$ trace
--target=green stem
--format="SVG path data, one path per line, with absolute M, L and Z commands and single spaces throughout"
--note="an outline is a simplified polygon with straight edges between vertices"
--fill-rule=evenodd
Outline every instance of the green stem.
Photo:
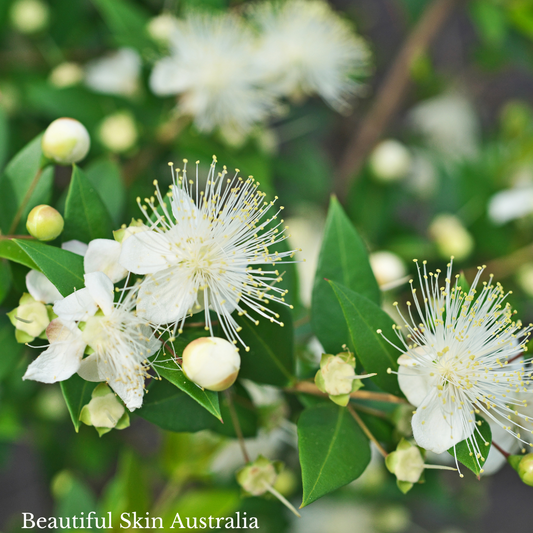
M 388 454 L 378 441 L 375 436 L 374 436 L 366 425 L 352 406 L 352 405 L 348 404 L 347 409 L 366 435 L 374 444 L 380 453 L 383 457 L 387 457 Z
M 265 481 L 264 480 L 264 485 L 267 490 L 272 494 L 280 501 L 293 513 L 298 517 L 302 517 L 301 516 L 291 503 L 282 495 L 270 485 Z
M 15 232 L 17 228 L 23 213 L 37 185 L 42 173 L 43 167 L 39 168 L 32 181 L 18 209 L 15 215 L 12 223 L 8 233 L 11 234 Z
M 247 452 L 243 435 L 235 408 L 233 402 L 230 390 L 226 390 L 224 393 L 226 397 L 230 414 L 232 421 L 233 426 L 238 439 L 241 450 L 246 463 L 250 463 L 250 458 Z

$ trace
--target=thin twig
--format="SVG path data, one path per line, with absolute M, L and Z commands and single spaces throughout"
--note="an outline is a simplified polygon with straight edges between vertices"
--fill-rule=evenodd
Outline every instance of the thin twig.
M 349 191 L 352 181 L 359 172 L 367 156 L 379 140 L 383 132 L 401 104 L 403 100 L 409 84 L 412 65 L 428 47 L 459 0 L 433 0 L 424 12 L 398 54 L 377 94 L 371 107 L 358 129 L 348 142 L 340 164 L 336 186 L 336 191 L 341 201 L 345 200 Z
M 224 393 L 226 397 L 230 414 L 232 421 L 233 426 L 235 430 L 244 459 L 246 463 L 250 463 L 250 458 L 247 452 L 243 435 L 235 408 L 233 402 L 230 391 L 226 390 Z
M 39 168 L 26 192 L 26 193 L 15 215 L 12 223 L 8 233 L 11 234 L 15 232 L 22 216 L 22 214 L 32 195 L 37 185 L 42 173 L 43 167 Z
M 368 428 L 355 410 L 352 405 L 348 404 L 347 409 L 366 435 L 374 444 L 380 453 L 383 457 L 387 457 L 388 454 Z
M 492 441 L 492 446 L 494 446 L 506 459 L 511 455 L 502 448 L 496 443 L 497 442 Z
M 4 240 L 21 239 L 34 240 L 34 237 L 30 235 L 0 235 L 0 240 Z

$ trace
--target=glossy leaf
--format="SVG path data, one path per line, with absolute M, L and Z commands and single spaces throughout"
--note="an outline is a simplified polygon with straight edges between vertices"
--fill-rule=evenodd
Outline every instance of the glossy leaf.
M 313 289 L 311 311 L 311 319 L 313 330 L 327 353 L 336 354 L 342 350 L 342 345 L 349 342 L 349 336 L 340 306 L 325 279 L 336 281 L 367 298 L 375 303 L 380 305 L 380 291 L 369 262 L 368 255 L 365 245 L 335 197 L 332 197 L 329 208 Z
M 486 460 L 489 453 L 492 441 L 492 434 L 489 423 L 482 418 L 476 416 L 477 425 L 473 436 L 476 443 L 474 449 L 471 442 L 467 440 L 462 441 L 448 451 L 452 456 L 456 457 L 458 461 L 469 469 L 475 474 L 479 476 L 484 463 L 482 456 Z M 477 457 L 478 452 L 481 456 Z
M 0 170 L 2 169 L 5 163 L 8 152 L 9 146 L 9 130 L 7 116 L 5 109 L 0 108 Z
M 80 289 L 84 287 L 84 278 L 83 257 L 68 251 L 52 246 L 47 245 L 40 242 L 28 240 L 13 240 L 27 255 L 36 265 L 41 272 L 52 282 L 63 296 L 67 296 L 72 293 L 75 289 Z
M 0 305 L 7 295 L 11 287 L 12 279 L 11 270 L 9 264 L 6 260 L 0 259 Z
M 91 400 L 91 394 L 96 384 L 84 380 L 75 373 L 72 377 L 60 383 L 62 392 L 69 412 L 76 431 L 78 433 L 81 423 L 79 419 L 82 407 Z
M 380 330 L 394 342 L 393 327 L 394 323 L 387 313 L 367 298 L 337 283 L 330 281 L 331 288 L 339 302 L 348 328 L 351 344 L 355 349 L 356 355 L 367 373 L 378 373 L 372 379 L 379 387 L 393 394 L 401 395 L 396 375 L 387 373 L 388 367 L 394 370 L 398 368 L 397 360 L 401 352 L 392 346 L 376 331 Z
M 39 267 L 35 263 L 21 247 L 14 240 L 8 239 L 0 239 L 0 257 L 10 260 L 28 267 L 35 270 L 39 270 Z
M 346 408 L 329 404 L 316 406 L 307 409 L 302 413 L 298 422 L 298 442 L 303 484 L 303 499 L 301 507 L 308 505 L 319 498 L 356 479 L 364 472 L 371 458 L 370 445 L 367 438 L 357 423 Z
M 261 383 L 284 386 L 294 379 L 294 347 L 292 317 L 290 309 L 286 306 L 271 301 L 268 306 L 279 315 L 279 321 L 283 323 L 283 327 L 263 317 L 259 317 L 259 323 L 256 327 L 254 322 L 245 316 L 235 317 L 242 329 L 239 335 L 250 349 L 247 353 L 242 347 L 240 351 L 241 359 L 241 368 L 239 376 Z
M 94 239 L 101 238 L 112 238 L 112 226 L 111 219 L 106 207 L 94 187 L 85 175 L 83 171 L 74 165 L 65 208 L 65 227 L 62 236 L 63 241 L 68 241 L 74 239 L 87 243 Z
M 6 315 L 0 315 L 0 345 L 2 348 L 2 355 L 0 358 L 0 381 L 10 374 L 20 360 L 21 354 L 25 346 L 16 342 L 14 329 L 13 326 Z

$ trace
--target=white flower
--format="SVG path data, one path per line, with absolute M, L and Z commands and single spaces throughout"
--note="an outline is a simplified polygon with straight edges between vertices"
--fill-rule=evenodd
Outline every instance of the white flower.
M 144 390 L 144 380 L 147 375 L 147 358 L 155 354 L 161 345 L 160 341 L 154 338 L 146 322 L 131 311 L 134 304 L 134 294 L 131 290 L 121 303 L 114 304 L 113 299 L 114 292 L 112 283 L 106 275 L 101 272 L 85 274 L 85 288 L 77 291 L 55 304 L 54 311 L 59 317 L 52 321 L 47 329 L 47 335 L 51 345 L 29 366 L 23 378 L 49 383 L 67 379 L 77 372 L 83 378 L 89 381 L 106 381 L 131 411 L 141 406 Z M 85 358 L 82 357 L 88 346 L 93 351 Z M 85 322 L 82 331 L 77 325 L 81 321 Z
M 85 82 L 89 88 L 97 92 L 125 96 L 131 96 L 137 91 L 139 84 L 139 79 L 141 68 L 141 58 L 135 50 L 128 48 L 122 48 L 105 57 L 93 60 L 86 65 L 85 70 Z
M 199 130 L 209 132 L 216 128 L 233 130 L 238 134 L 245 134 L 257 123 L 265 119 L 273 108 L 274 100 L 264 90 L 259 88 L 259 79 L 254 64 L 256 43 L 255 36 L 242 20 L 230 14 L 213 16 L 205 14 L 196 14 L 178 22 L 177 28 L 171 38 L 171 56 L 162 59 L 156 63 L 150 78 L 150 88 L 158 96 L 179 95 L 179 109 L 184 114 L 192 116 Z
M 261 44 L 255 64 L 257 71 L 274 90 L 288 96 L 297 97 L 303 94 L 318 94 L 333 107 L 339 110 L 347 109 L 347 98 L 356 92 L 358 84 L 350 77 L 354 74 L 361 74 L 367 67 L 369 60 L 368 48 L 362 39 L 356 35 L 349 23 L 333 12 L 326 2 L 318 0 L 292 0 L 284 3 L 262 3 L 254 7 L 251 12 L 254 20 L 261 30 Z
M 488 215 L 491 221 L 496 225 L 502 225 L 508 222 L 528 215 L 533 213 L 533 185 L 522 185 L 500 191 L 491 197 L 488 204 Z
M 146 276 L 139 289 L 137 311 L 155 325 L 174 324 L 174 332 L 181 329 L 187 317 L 193 313 L 204 310 L 206 327 L 214 337 L 209 309 L 217 314 L 223 331 L 230 341 L 243 343 L 238 334 L 241 329 L 231 314 L 234 310 L 254 322 L 259 322 L 248 314 L 246 307 L 275 323 L 279 317 L 267 305 L 269 300 L 282 301 L 286 291 L 274 285 L 282 280 L 275 264 L 287 256 L 293 257 L 293 252 L 279 252 L 270 251 L 278 243 L 286 238 L 281 221 L 276 220 L 281 208 L 269 218 L 264 218 L 275 202 L 266 202 L 254 178 L 242 179 L 236 173 L 233 179 L 227 179 L 227 169 L 217 174 L 214 160 L 210 167 L 205 191 L 199 191 L 197 166 L 196 180 L 190 180 L 185 171 L 174 174 L 171 189 L 164 201 L 158 187 L 155 193 L 159 202 L 161 211 L 154 205 L 155 198 L 145 199 L 150 208 L 141 207 L 152 229 L 132 235 L 123 242 L 120 263 L 131 272 Z M 150 216 L 156 217 L 157 223 L 150 222 Z
M 520 434 L 526 417 L 518 411 L 527 403 L 520 394 L 527 392 L 530 376 L 525 367 L 525 362 L 516 360 L 525 349 L 531 327 L 523 329 L 521 322 L 512 320 L 513 313 L 500 284 L 494 284 L 492 276 L 478 289 L 483 268 L 480 268 L 468 293 L 462 290 L 456 281 L 452 282 L 452 263 L 448 264 L 444 287 L 439 286 L 440 270 L 428 273 L 425 260 L 423 268 L 419 267 L 420 295 L 412 288 L 414 303 L 408 302 L 409 319 L 402 318 L 408 333 L 406 343 L 396 326 L 398 336 L 405 347 L 399 359 L 399 386 L 409 401 L 417 408 L 412 420 L 413 435 L 418 445 L 439 454 L 466 439 L 481 468 L 486 457 L 486 451 L 478 446 L 473 436 L 477 428 L 475 418 L 478 414 L 502 427 L 518 439 L 524 441 Z M 513 423 L 509 421 L 512 417 L 519 419 Z
M 47 304 L 52 304 L 59 300 L 63 299 L 63 297 L 52 283 L 48 279 L 45 275 L 40 272 L 31 269 L 26 276 L 26 284 L 29 294 L 37 301 Z
M 84 272 L 88 273 L 100 271 L 107 275 L 113 283 L 117 283 L 126 277 L 128 271 L 119 264 L 119 260 L 121 249 L 121 243 L 111 239 L 96 239 L 89 242 L 88 248 L 84 256 Z

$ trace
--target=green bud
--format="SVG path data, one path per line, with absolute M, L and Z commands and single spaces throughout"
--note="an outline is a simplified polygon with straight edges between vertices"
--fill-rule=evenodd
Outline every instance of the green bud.
M 398 486 L 404 493 L 411 489 L 413 484 L 418 482 L 424 470 L 425 465 L 423 456 L 419 448 L 404 439 L 401 439 L 395 451 L 387 455 L 385 462 L 387 469 L 397 477 Z
M 250 463 L 238 471 L 236 475 L 237 482 L 239 483 L 246 493 L 255 496 L 259 496 L 264 494 L 275 484 L 278 474 L 281 470 L 282 466 L 280 462 L 273 462 L 260 455 L 254 462 Z
M 349 402 L 350 394 L 363 386 L 360 380 L 355 376 L 355 358 L 351 352 L 343 352 L 335 356 L 328 354 L 323 354 L 321 359 L 320 368 L 315 377 L 315 383 L 320 391 L 328 394 L 330 399 L 339 405 L 344 406 Z
M 533 486 L 533 452 L 523 456 L 518 464 L 516 469 L 522 481 L 529 486 Z
M 69 165 L 80 161 L 86 157 L 90 147 L 90 138 L 86 128 L 79 121 L 69 118 L 61 118 L 54 121 L 49 125 L 44 134 L 42 140 L 41 145 L 43 153 L 46 157 L 62 165 Z
M 32 341 L 37 337 L 46 338 L 44 334 L 51 320 L 51 307 L 41 302 L 35 300 L 31 295 L 24 293 L 19 302 L 19 306 L 8 313 L 8 317 L 16 329 L 15 334 L 18 343 L 27 343 Z
M 30 235 L 41 241 L 50 241 L 56 238 L 62 233 L 64 225 L 64 220 L 60 213 L 52 207 L 47 205 L 40 205 L 33 208 L 30 212 L 27 219 L 26 227 Z

